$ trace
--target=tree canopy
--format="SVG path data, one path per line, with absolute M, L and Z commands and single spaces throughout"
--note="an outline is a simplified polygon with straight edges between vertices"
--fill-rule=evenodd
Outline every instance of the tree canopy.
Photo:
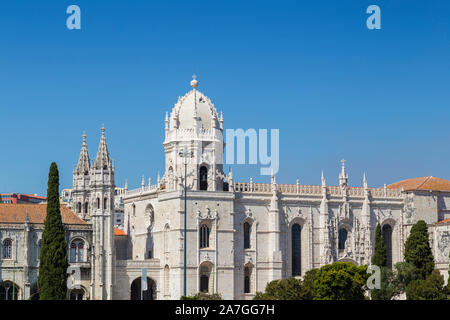
M 378 223 L 376 228 L 375 237 L 374 255 L 372 257 L 372 264 L 381 267 L 386 267 L 387 263 L 387 251 L 386 246 L 384 240 L 382 236 L 382 232 L 380 224 Z
M 424 220 L 419 220 L 411 229 L 411 231 L 405 245 L 405 261 L 414 265 L 417 269 L 417 273 L 420 278 L 424 280 L 431 274 L 435 266 L 434 262 L 434 258 L 432 252 L 429 242 L 429 237 L 427 225 Z

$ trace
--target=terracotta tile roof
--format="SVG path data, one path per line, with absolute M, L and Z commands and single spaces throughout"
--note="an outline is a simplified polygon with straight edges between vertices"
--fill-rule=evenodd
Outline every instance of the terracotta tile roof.
M 450 181 L 443 179 L 431 176 L 425 176 L 427 177 L 422 177 L 404 180 L 391 184 L 386 187 L 389 189 L 400 189 L 403 187 L 404 191 L 419 190 L 443 191 L 450 191 Z
M 0 223 L 24 223 L 27 215 L 28 215 L 30 223 L 43 224 L 46 216 L 47 204 L 0 204 Z M 81 225 L 87 224 L 85 221 L 78 217 L 75 213 L 65 206 L 61 206 L 62 219 L 64 224 Z
M 450 219 L 446 219 L 441 221 L 440 221 L 435 224 L 439 224 L 450 223 Z
M 123 230 L 117 229 L 119 228 L 114 227 L 114 235 L 117 236 L 126 236 L 126 234 Z

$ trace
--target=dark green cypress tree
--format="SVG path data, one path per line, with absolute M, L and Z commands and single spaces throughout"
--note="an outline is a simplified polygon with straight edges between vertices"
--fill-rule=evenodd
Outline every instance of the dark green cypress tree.
M 57 165 L 53 162 L 50 167 L 48 179 L 47 202 L 47 211 L 41 243 L 41 250 L 38 280 L 39 294 L 41 300 L 61 300 L 66 299 L 67 285 L 67 270 L 68 266 L 67 249 L 64 226 L 62 221 L 59 198 L 59 175 Z
M 405 245 L 405 261 L 412 264 L 417 268 L 417 272 L 418 276 L 422 279 L 426 279 L 432 272 L 435 266 L 434 262 L 434 258 L 432 252 L 429 242 L 429 236 L 426 222 L 420 219 L 411 229 L 411 231 Z
M 387 251 L 382 234 L 381 227 L 379 223 L 378 223 L 376 228 L 375 237 L 375 243 L 374 254 L 372 257 L 372 264 L 381 267 L 386 267 L 387 263 Z

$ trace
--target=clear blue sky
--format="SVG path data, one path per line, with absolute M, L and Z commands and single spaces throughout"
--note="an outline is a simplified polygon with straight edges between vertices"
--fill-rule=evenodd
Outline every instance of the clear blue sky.
M 86 130 L 91 159 L 96 156 L 101 125 L 105 124 L 109 150 L 116 163 L 116 184 L 122 186 L 127 177 L 130 188 L 139 186 L 142 174 L 155 180 L 158 169 L 163 173 L 164 112 L 170 111 L 179 96 L 187 93 L 192 73 L 198 74 L 199 89 L 212 99 L 219 111 L 223 109 L 226 128 L 280 128 L 280 167 L 277 182 L 294 184 L 297 177 L 305 184 L 319 184 L 322 168 L 329 184 L 337 184 L 341 157 L 347 159 L 349 177 L 351 185 L 361 185 L 363 171 L 367 174 L 369 185 L 378 186 L 406 178 L 429 175 L 450 179 L 450 1 L 373 0 L 309 1 L 100 1 L 96 0 L 48 1 L 1 0 L 0 5 L 0 120 L 1 145 L 0 164 L 0 191 L 45 194 L 50 161 L 56 161 L 60 170 L 61 188 L 72 186 L 72 169 L 78 159 L 82 132 Z M 235 180 L 268 182 L 270 178 L 259 176 L 258 166 L 234 166 Z M 71 3 L 81 6 L 82 30 L 67 30 L 66 25 L 66 9 Z M 375 3 L 381 7 L 382 30 L 366 29 L 366 7 Z

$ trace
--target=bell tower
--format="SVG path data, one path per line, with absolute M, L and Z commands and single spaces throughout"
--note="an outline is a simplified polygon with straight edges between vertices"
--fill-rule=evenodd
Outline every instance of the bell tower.
M 82 145 L 78 162 L 73 171 L 73 187 L 72 196 L 73 200 L 72 205 L 72 210 L 81 218 L 87 221 L 90 219 L 89 212 L 90 206 L 89 201 L 90 203 L 90 176 L 91 166 L 86 140 L 86 135 L 87 134 L 83 133 L 83 138 Z
M 93 232 L 90 255 L 91 271 L 90 295 L 92 299 L 112 299 L 113 273 L 115 261 L 114 238 L 114 192 L 115 188 L 114 179 L 114 163 L 111 162 L 106 142 L 105 132 L 105 128 L 103 127 L 97 154 L 94 162 L 91 162 L 89 157 L 86 140 L 86 133 L 83 134 L 83 140 L 80 154 L 78 162 L 73 172 L 73 190 L 72 192 L 73 202 L 72 206 L 75 212 L 83 219 L 92 225 Z
M 115 263 L 114 250 L 114 191 L 115 187 L 114 180 L 114 163 L 111 162 L 107 146 L 104 126 L 102 126 L 102 132 L 97 154 L 95 161 L 91 169 L 90 185 L 91 189 L 91 221 L 93 229 L 92 260 L 91 278 L 92 280 L 91 287 L 93 299 L 112 300 L 113 272 Z
M 163 179 L 167 190 L 180 190 L 184 173 L 184 164 L 187 163 L 187 185 L 190 190 L 217 191 L 223 191 L 223 115 L 219 116 L 215 107 L 209 98 L 197 90 L 199 84 L 195 75 L 190 83 L 191 89 L 185 96 L 179 97 L 169 116 L 166 112 L 165 125 L 165 140 L 163 144 L 165 152 L 165 159 L 166 167 Z

